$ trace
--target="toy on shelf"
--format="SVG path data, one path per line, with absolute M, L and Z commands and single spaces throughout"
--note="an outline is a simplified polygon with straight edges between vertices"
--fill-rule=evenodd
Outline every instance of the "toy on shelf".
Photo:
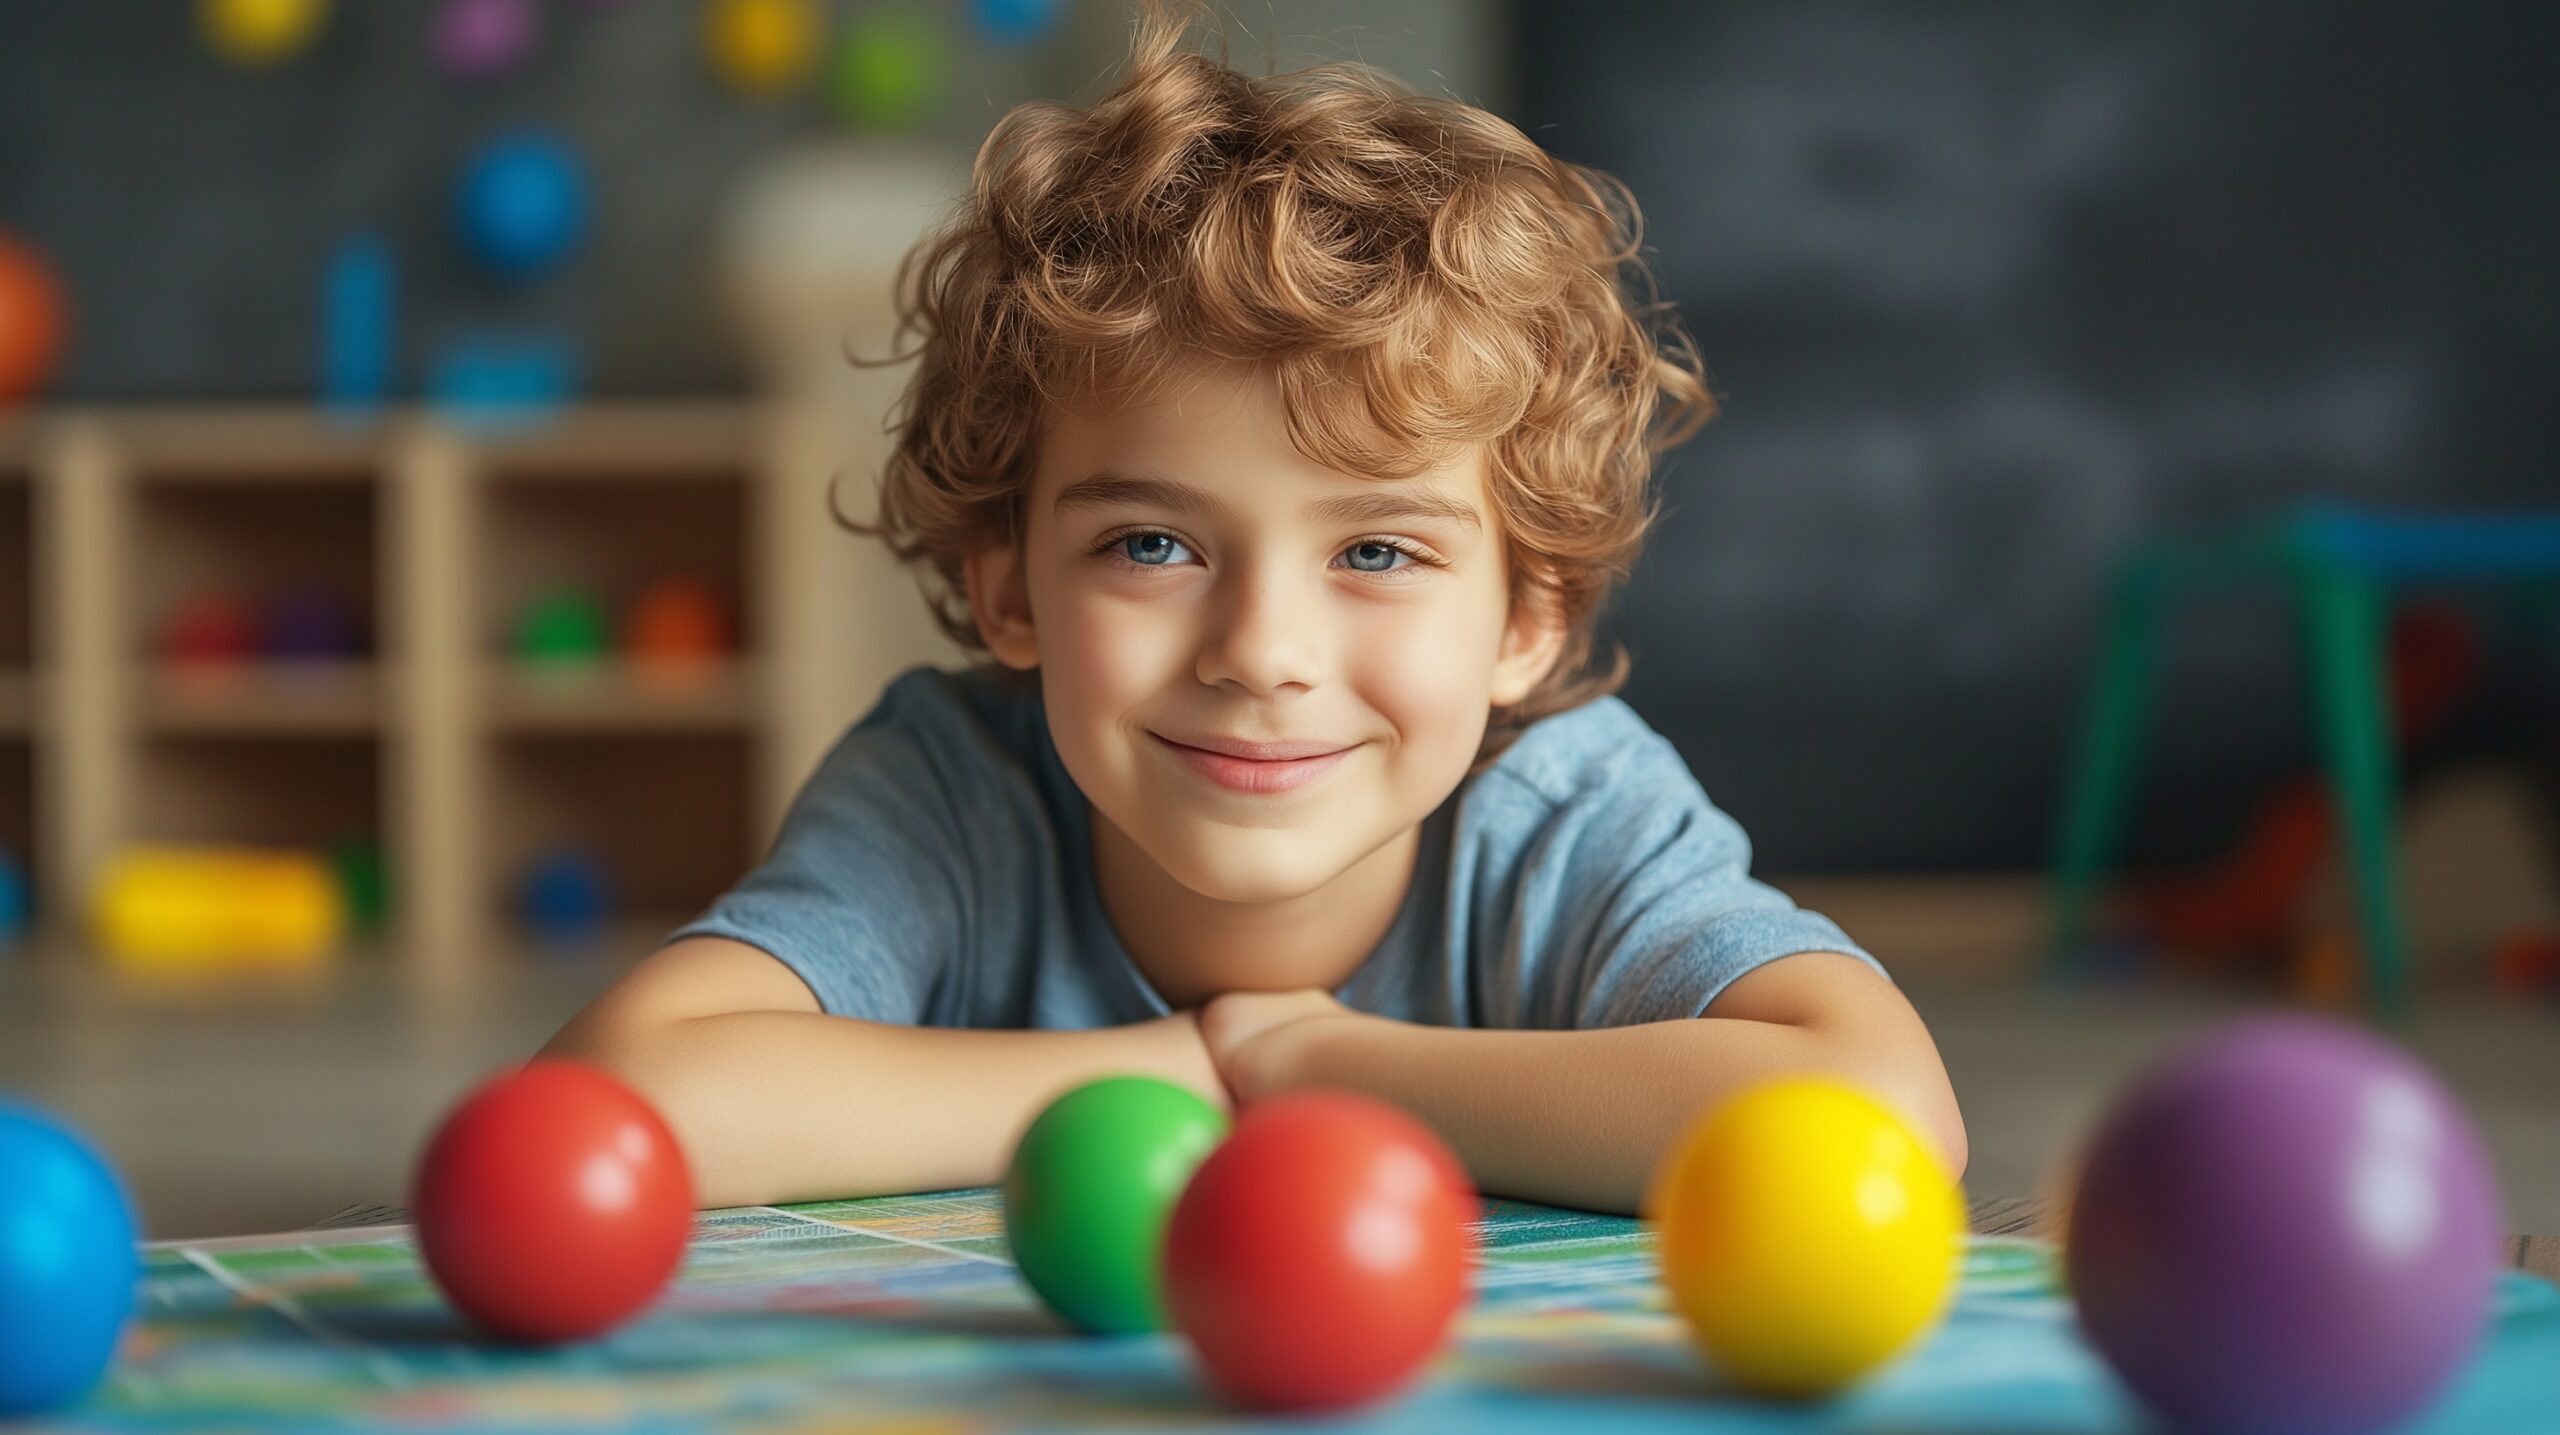
M 303 972 L 321 966 L 344 939 L 347 912 L 338 877 L 322 855 L 292 850 L 212 845 L 136 845 L 119 851 L 104 864 L 93 887 L 92 918 L 97 941 L 110 962 L 135 976 L 203 975 L 250 970 Z
M 727 603 L 713 585 L 698 579 L 670 578 L 651 584 L 636 597 L 625 614 L 622 645 L 629 658 L 646 671 L 695 670 L 728 654 L 734 646 L 734 627 Z
M 602 934 L 613 907 L 610 879 L 601 858 L 585 848 L 563 844 L 541 853 L 527 866 L 519 891 L 519 910 L 526 927 L 538 939 L 549 945 L 572 946 L 590 942 Z
M 256 654 L 259 624 L 254 609 L 246 599 L 228 590 L 208 589 L 187 596 L 172 610 L 162 629 L 159 646 L 160 656 L 170 664 L 189 667 L 246 662 Z
M 360 933 L 376 933 L 384 927 L 390 905 L 388 872 L 379 842 L 367 836 L 356 835 L 339 839 L 328 848 L 328 859 L 341 891 L 343 903 L 353 928 Z
M 266 606 L 260 649 L 266 658 L 291 662 L 342 662 L 360 659 L 367 649 L 361 621 L 351 605 L 326 586 L 300 584 L 281 593 Z
M 609 654 L 608 621 L 604 606 L 590 590 L 566 585 L 545 590 L 525 606 L 517 622 L 514 638 L 514 655 L 519 662 L 541 668 L 581 668 L 603 662 Z
M 0 848 L 0 949 L 16 946 L 28 936 L 32 927 L 32 889 L 25 866 L 16 854 Z

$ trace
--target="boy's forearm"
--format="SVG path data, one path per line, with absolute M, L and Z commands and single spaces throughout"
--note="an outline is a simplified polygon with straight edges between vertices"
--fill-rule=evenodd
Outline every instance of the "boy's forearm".
M 883 1025 L 815 1013 L 755 1011 L 698 1017 L 623 1032 L 565 1031 L 545 1053 L 596 1061 L 628 1079 L 660 1108 L 689 1152 L 700 1205 L 758 1204 L 985 1185 L 999 1180 L 1019 1135 L 1047 1101 L 1084 1080 L 1120 1072 L 1152 1073 L 1199 1091 L 1224 1109 L 1228 1101 L 1188 1015 L 1120 1027 L 1077 1031 L 950 1030 Z
M 1763 1078 L 1813 1071 L 1860 1078 L 1891 1102 L 1898 1098 L 1890 1072 L 1866 1073 L 1835 1032 L 1774 1022 L 1705 1018 L 1575 1031 L 1474 1030 L 1418 1025 L 1366 1016 L 1313 1023 L 1289 1064 L 1288 1085 L 1341 1085 L 1388 1099 L 1419 1115 L 1448 1140 L 1487 1193 L 1617 1213 L 1635 1213 L 1656 1164 L 1707 1106 Z M 1922 1139 L 1940 1140 L 1923 1122 Z

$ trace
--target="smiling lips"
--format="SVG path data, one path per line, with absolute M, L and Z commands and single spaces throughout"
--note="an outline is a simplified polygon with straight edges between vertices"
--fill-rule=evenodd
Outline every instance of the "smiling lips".
M 1178 742 L 1158 734 L 1150 734 L 1194 771 L 1225 789 L 1248 794 L 1271 794 L 1291 790 L 1309 783 L 1339 763 L 1358 745 L 1334 746 L 1318 743 L 1255 743 L 1205 737 L 1196 745 Z

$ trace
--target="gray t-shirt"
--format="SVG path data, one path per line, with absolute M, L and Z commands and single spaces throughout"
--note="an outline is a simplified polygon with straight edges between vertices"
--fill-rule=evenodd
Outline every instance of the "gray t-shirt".
M 1171 1010 L 1128 955 L 1104 908 L 1091 865 L 1089 806 L 1055 752 L 1035 676 L 922 667 L 905 672 L 831 750 L 795 800 L 771 854 L 702 915 L 670 936 L 721 935 L 768 951 L 802 976 L 827 1012 L 882 1022 L 976 1028 L 1082 1028 L 1144 1020 Z M 1388 933 L 1335 994 L 1353 1009 L 1447 1026 L 1566 1029 L 1695 1017 L 1734 977 L 1787 954 L 1823 949 L 1867 957 L 1834 924 L 1749 876 L 1746 834 L 1708 799 L 1673 746 L 1615 696 L 1537 721 L 1489 766 L 1465 780 L 1424 823 L 1415 878 Z

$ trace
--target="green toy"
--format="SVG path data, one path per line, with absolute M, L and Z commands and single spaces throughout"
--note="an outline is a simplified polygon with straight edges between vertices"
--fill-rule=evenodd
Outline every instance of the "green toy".
M 1173 1207 L 1196 1168 L 1226 1136 L 1228 1121 L 1213 1105 L 1185 1088 L 1151 1077 L 1117 1075 L 1085 1084 L 1057 1099 L 1032 1123 L 1017 1148 L 1003 1188 L 1004 1222 L 1018 1268 L 1035 1291 L 1062 1317 L 1089 1332 L 1132 1333 L 1163 1329 L 1167 1323 L 1160 1283 L 1162 1235 Z
M 609 618 L 602 603 L 591 592 L 570 586 L 548 590 L 529 603 L 520 616 L 515 637 L 515 652 L 520 661 L 540 665 L 565 665 L 603 662 L 609 653 Z
M 382 930 L 388 911 L 388 889 L 386 869 L 380 845 L 369 837 L 349 836 L 332 844 L 327 854 L 342 891 L 351 923 L 358 932 L 372 933 Z

